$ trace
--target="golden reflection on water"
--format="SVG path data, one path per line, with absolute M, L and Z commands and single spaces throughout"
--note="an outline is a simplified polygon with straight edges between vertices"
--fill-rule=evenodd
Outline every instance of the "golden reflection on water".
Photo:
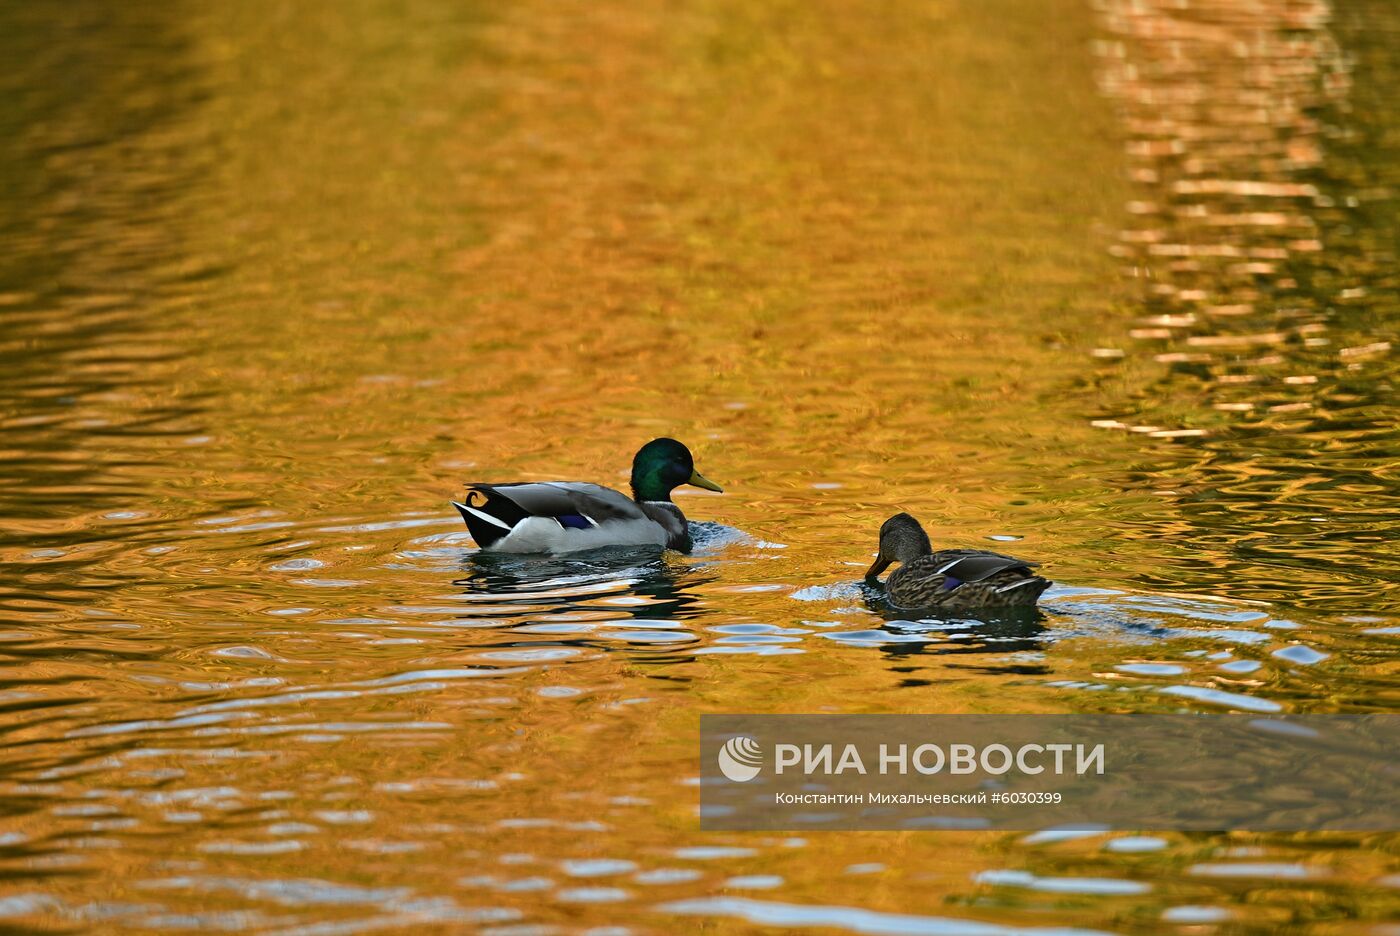
M 1258 569 L 1235 595 L 1360 611 L 1394 608 L 1396 498 L 1394 292 L 1396 188 L 1393 145 L 1380 142 L 1394 107 L 1353 86 L 1358 67 L 1367 83 L 1385 84 L 1395 67 L 1372 34 L 1393 38 L 1394 14 L 1373 4 L 1342 11 L 1356 43 L 1346 52 L 1338 42 L 1331 5 L 1320 0 L 1261 3 L 1104 3 L 1100 16 L 1108 36 L 1097 41 L 1101 86 L 1122 112 L 1134 197 L 1126 206 L 1133 219 L 1112 249 L 1131 278 L 1143 284 L 1144 309 L 1127 337 L 1166 369 L 1130 399 L 1116 402 L 1097 426 L 1183 441 L 1184 457 L 1154 468 L 1150 476 L 1180 507 L 1189 543 L 1227 548 L 1234 562 L 1219 566 L 1218 584 L 1229 585 L 1241 560 Z
M 7 738 L 0 909 L 18 925 L 123 930 L 467 929 L 480 926 L 742 931 L 806 904 L 926 919 L 863 918 L 865 926 L 939 926 L 939 920 L 1135 931 L 1223 915 L 1238 929 L 1383 920 L 1395 911 L 1393 841 L 1336 836 L 1013 837 L 987 834 L 699 835 L 694 753 L 700 712 L 1017 712 L 1180 709 L 1388 711 L 1394 708 L 1393 427 L 1393 217 L 1394 13 L 1369 3 L 1337 15 L 1321 4 L 876 4 L 688 2 L 500 8 L 359 0 L 344 4 L 0 7 L 5 146 L 1 154 L 0 590 Z M 528 560 L 477 556 L 446 504 L 462 480 L 573 477 L 620 484 L 637 442 L 664 432 L 685 439 L 728 495 L 687 494 L 697 553 Z M 920 514 L 939 543 L 1010 542 L 1061 581 L 1036 621 L 890 622 L 870 610 L 856 582 L 882 519 L 899 506 Z

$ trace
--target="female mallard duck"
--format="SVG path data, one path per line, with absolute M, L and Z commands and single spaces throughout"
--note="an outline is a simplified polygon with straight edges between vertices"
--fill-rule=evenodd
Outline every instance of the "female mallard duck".
M 1030 571 L 1038 564 L 995 553 L 977 550 L 956 549 L 933 552 L 927 535 L 917 520 L 907 513 L 900 513 L 887 520 L 880 529 L 879 555 L 866 574 L 867 579 L 874 579 L 894 561 L 901 564 L 886 580 L 886 592 L 891 603 L 901 608 L 959 610 L 986 608 L 1031 607 L 1052 582 Z
M 680 441 L 662 437 L 644 445 L 634 457 L 631 475 L 632 499 L 610 488 L 583 482 L 550 482 L 499 484 L 470 483 L 465 503 L 453 503 L 463 517 L 474 540 L 484 550 L 524 553 L 560 553 L 608 546 L 655 545 L 687 551 L 691 544 L 686 517 L 671 500 L 672 489 L 686 483 L 717 492 L 723 489 L 696 472 L 691 453 Z

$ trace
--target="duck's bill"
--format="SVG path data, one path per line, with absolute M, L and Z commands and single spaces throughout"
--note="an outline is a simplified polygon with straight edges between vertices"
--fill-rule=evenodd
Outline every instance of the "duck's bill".
M 723 493 L 723 489 L 718 485 L 707 479 L 696 471 L 693 471 L 688 481 L 690 485 L 716 492 Z
M 872 579 L 876 577 L 884 571 L 891 563 L 891 561 L 878 556 L 865 574 L 865 578 Z

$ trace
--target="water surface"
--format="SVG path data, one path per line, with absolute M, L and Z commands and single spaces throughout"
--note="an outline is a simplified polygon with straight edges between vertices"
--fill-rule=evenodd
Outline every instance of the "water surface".
M 4 728 L 3 925 L 66 931 L 498 932 L 842 930 L 855 933 L 1144 932 L 1172 928 L 1373 932 L 1400 913 L 1393 837 L 935 833 L 768 836 L 698 833 L 695 749 L 701 712 L 1396 711 L 1396 355 L 1399 15 L 1373 0 L 902 3 L 462 4 L 104 4 L 0 6 L 0 595 Z M 662 433 L 686 440 L 726 495 L 682 491 L 699 543 L 692 556 L 641 551 L 540 560 L 478 555 L 448 503 L 464 481 L 575 478 L 622 485 L 636 446 Z M 990 547 L 1039 559 L 1059 583 L 1030 620 L 917 621 L 876 614 L 858 582 L 882 519 L 899 508 L 921 516 L 937 544 Z

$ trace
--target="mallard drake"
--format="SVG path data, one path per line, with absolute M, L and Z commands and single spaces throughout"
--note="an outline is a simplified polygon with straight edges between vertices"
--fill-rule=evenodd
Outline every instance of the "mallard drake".
M 1052 582 L 1031 572 L 1039 564 L 988 551 L 961 549 L 933 551 L 927 535 L 918 521 L 908 513 L 900 513 L 888 519 L 881 527 L 878 556 L 867 572 L 866 579 L 873 580 L 892 563 L 899 562 L 901 566 L 889 576 L 885 584 L 886 593 L 891 603 L 901 608 L 959 610 L 1032 606 Z
M 631 499 L 616 490 L 585 482 L 546 482 L 499 484 L 469 483 L 465 503 L 454 502 L 476 543 L 484 550 L 524 553 L 562 553 L 608 546 L 655 545 L 686 551 L 692 545 L 685 516 L 671 500 L 672 490 L 685 483 L 720 493 L 722 489 L 695 471 L 692 454 L 684 444 L 669 438 L 657 438 L 643 446 L 634 457 L 631 474 Z

